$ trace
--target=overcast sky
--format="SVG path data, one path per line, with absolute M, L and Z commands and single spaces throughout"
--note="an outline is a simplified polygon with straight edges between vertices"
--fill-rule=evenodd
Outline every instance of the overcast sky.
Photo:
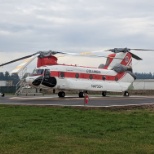
M 4 62 L 13 58 L 43 50 L 50 50 L 74 52 L 80 52 L 85 51 L 105 49 L 117 47 L 139 48 L 150 49 L 154 49 L 154 1 L 150 0 L 53 0 L 0 0 L 0 63 Z M 154 72 L 154 64 L 153 62 L 154 52 L 135 52 L 144 60 L 140 62 L 134 61 L 134 66 L 135 72 Z M 88 66 L 89 61 L 87 61 Z

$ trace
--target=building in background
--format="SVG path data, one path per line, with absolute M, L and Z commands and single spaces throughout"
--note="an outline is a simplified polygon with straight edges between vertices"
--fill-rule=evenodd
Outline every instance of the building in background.
M 154 79 L 139 79 L 135 80 L 133 84 L 133 88 L 131 89 L 136 90 L 154 90 Z

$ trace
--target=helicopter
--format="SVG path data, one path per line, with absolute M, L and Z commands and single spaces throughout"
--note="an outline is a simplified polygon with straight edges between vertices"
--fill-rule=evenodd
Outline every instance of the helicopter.
M 75 56 L 79 54 L 72 53 L 53 51 L 52 50 L 48 51 L 39 51 L 35 53 L 4 63 L 0 65 L 1 66 L 7 65 L 17 61 L 30 58 L 33 59 L 37 56 L 37 68 L 32 72 L 30 76 L 26 77 L 25 81 L 29 84 L 29 86 L 41 89 L 49 90 L 58 91 L 58 97 L 65 97 L 65 91 L 68 90 L 73 91 L 71 90 L 76 90 L 79 92 L 78 95 L 80 97 L 84 97 L 84 92 L 91 91 L 100 91 L 104 97 L 107 95 L 107 92 L 123 92 L 123 96 L 128 96 L 130 95 L 128 91 L 129 88 L 136 78 L 132 68 L 132 58 L 139 60 L 143 59 L 131 52 L 131 50 L 144 51 L 149 51 L 149 49 L 141 49 L 119 48 L 115 48 L 113 49 L 104 50 L 112 52 L 112 54 L 110 54 L 106 57 L 107 59 L 105 64 L 102 64 L 97 68 L 85 66 L 81 66 L 62 64 L 57 63 L 58 58 L 55 56 L 58 54 L 69 54 Z M 91 54 L 91 52 L 85 54 Z M 85 55 L 83 53 L 79 55 Z M 105 57 L 103 56 L 97 56 L 100 57 Z

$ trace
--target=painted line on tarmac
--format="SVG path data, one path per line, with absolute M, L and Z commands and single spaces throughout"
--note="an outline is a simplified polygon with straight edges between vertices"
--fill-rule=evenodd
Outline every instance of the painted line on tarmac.
M 54 106 L 69 107 L 82 107 L 97 108 L 105 108 L 118 107 L 122 107 L 137 106 L 135 107 L 139 106 L 150 105 L 154 105 L 153 101 L 152 103 L 147 103 L 135 104 L 131 104 L 117 105 L 109 105 L 105 106 L 107 105 L 102 106 L 104 105 L 100 106 L 88 105 L 89 104 L 83 105 L 85 104 L 81 105 L 71 105 L 57 104 L 39 104 L 27 103 L 29 104 L 25 103 L 12 103 L 14 104 L 10 103 L 5 103 L 3 104 L 10 105 L 19 105 L 23 106 L 21 105 L 26 106 Z M 2 104 L 1 102 L 0 104 Z
M 137 106 L 152 105 L 154 105 L 154 103 L 143 103 L 139 104 L 132 104 L 118 105 L 114 105 L 102 106 L 104 105 L 100 106 L 88 105 L 89 104 L 83 105 L 71 105 L 57 104 L 36 104 L 36 106 L 40 106 L 38 105 L 43 106 L 55 106 L 70 107 L 83 107 L 98 108 L 102 108 L 106 107 L 104 108 L 117 107 L 122 107 Z M 33 104 L 27 104 L 30 105 L 35 105 Z
M 29 100 L 42 99 L 54 99 L 59 97 L 12 97 L 8 99 L 19 100 Z
M 12 97 L 8 99 L 15 100 L 48 100 L 46 99 L 57 100 L 61 101 L 70 100 L 81 100 L 84 98 L 80 98 L 76 97 L 78 98 L 70 97 L 61 98 L 57 97 Z M 132 100 L 137 99 L 135 100 L 140 99 L 154 98 L 154 97 L 89 97 L 89 99 L 94 99 L 109 100 L 130 100 L 134 99 Z

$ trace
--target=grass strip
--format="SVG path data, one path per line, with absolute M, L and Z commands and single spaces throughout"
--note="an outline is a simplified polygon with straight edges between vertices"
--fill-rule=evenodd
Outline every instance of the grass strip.
M 154 110 L 146 109 L 120 110 L 116 111 L 94 110 L 93 109 L 89 110 L 80 109 L 65 107 L 44 107 L 22 106 L 10 106 L 0 105 L 0 153 L 7 154 L 16 154 L 20 153 L 25 154 L 29 153 L 38 154 L 47 153 L 45 154 L 56 153 L 71 153 L 69 154 L 86 153 L 88 154 L 93 153 L 126 153 L 154 153 Z

